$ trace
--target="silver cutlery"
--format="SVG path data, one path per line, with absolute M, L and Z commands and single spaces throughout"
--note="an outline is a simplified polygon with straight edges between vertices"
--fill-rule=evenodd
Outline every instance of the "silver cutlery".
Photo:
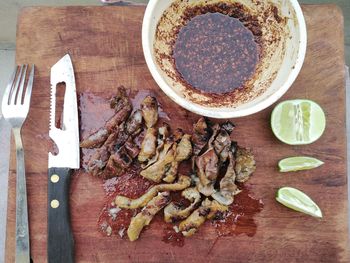
M 5 91 L 2 102 L 2 111 L 4 119 L 10 123 L 15 140 L 16 148 L 16 217 L 16 263 L 30 263 L 30 257 L 29 230 L 28 220 L 27 197 L 25 171 L 24 153 L 21 136 L 21 129 L 29 111 L 32 90 L 34 75 L 34 66 L 33 64 L 28 79 L 26 86 L 25 83 L 28 67 L 28 65 L 21 65 L 20 67 L 16 67 L 13 73 Z

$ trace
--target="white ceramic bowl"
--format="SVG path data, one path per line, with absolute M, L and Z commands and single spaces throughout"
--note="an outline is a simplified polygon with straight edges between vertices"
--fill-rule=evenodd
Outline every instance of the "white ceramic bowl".
M 275 102 L 289 89 L 296 78 L 302 66 L 305 57 L 307 37 L 305 21 L 300 7 L 297 0 L 262 0 L 267 2 L 271 2 L 277 6 L 283 16 L 288 17 L 285 27 L 288 32 L 288 37 L 285 38 L 283 52 L 277 66 L 276 58 L 270 58 L 271 61 L 267 61 L 266 73 L 270 70 L 267 66 L 276 64 L 273 78 L 265 89 L 252 99 L 236 105 L 214 106 L 203 103 L 196 103 L 188 97 L 176 87 L 176 83 L 170 79 L 157 62 L 154 52 L 154 47 L 155 35 L 158 23 L 164 12 L 175 0 L 150 0 L 144 15 L 142 30 L 142 40 L 143 50 L 146 62 L 153 77 L 161 89 L 175 102 L 186 109 L 200 115 L 216 118 L 232 118 L 246 116 L 260 111 L 266 108 Z M 250 4 L 255 3 L 250 0 L 232 0 L 232 2 L 241 2 Z M 202 0 L 188 0 L 183 2 L 195 3 Z M 257 89 L 260 85 L 257 81 Z M 263 70 L 262 75 L 265 74 Z

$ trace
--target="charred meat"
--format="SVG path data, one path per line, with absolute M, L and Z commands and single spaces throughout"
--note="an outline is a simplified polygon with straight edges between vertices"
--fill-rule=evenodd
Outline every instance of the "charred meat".
M 194 155 L 198 155 L 206 145 L 211 135 L 211 131 L 204 117 L 201 117 L 193 126 L 192 144 L 193 144 L 193 153 Z
M 142 163 L 145 162 L 146 162 L 152 158 L 156 153 L 157 130 L 158 129 L 152 128 L 148 128 L 146 132 L 146 134 L 143 141 L 142 140 L 141 150 L 138 156 L 138 161 Z
M 197 189 L 194 187 L 190 188 L 188 188 L 182 191 L 182 196 L 191 202 L 191 203 L 188 207 L 184 208 L 173 202 L 166 206 L 164 210 L 164 220 L 169 223 L 171 223 L 187 218 L 200 202 L 201 200 L 201 196 Z
M 214 199 L 223 205 L 229 205 L 233 203 L 234 199 L 234 195 L 238 194 L 240 191 L 235 183 L 236 177 L 236 175 L 234 169 L 234 160 L 233 153 L 229 151 L 229 162 L 225 176 L 221 179 L 220 184 L 220 191 L 213 193 L 212 196 Z
M 158 104 L 156 98 L 155 98 L 151 96 L 146 96 L 144 100 L 142 101 L 141 105 L 141 109 L 143 117 L 145 121 L 146 127 L 149 128 L 154 127 L 158 120 Z
M 142 209 L 142 211 L 132 218 L 129 226 L 127 232 L 128 237 L 130 241 L 134 241 L 138 239 L 140 234 L 142 230 L 145 226 L 149 225 L 155 215 L 169 202 L 170 198 L 169 193 L 167 192 L 162 192 L 148 202 L 146 206 Z
M 101 128 L 96 132 L 92 134 L 87 138 L 80 143 L 80 147 L 83 148 L 94 148 L 99 147 L 105 142 L 109 135 L 109 133 L 106 128 Z
M 256 163 L 254 157 L 254 156 L 251 151 L 245 148 L 238 147 L 238 148 L 235 155 L 236 159 L 235 169 L 236 175 L 236 181 L 242 183 L 248 180 L 249 178 L 255 170 L 256 168 Z
M 140 175 L 154 182 L 160 182 L 165 174 L 171 167 L 171 165 L 175 158 L 175 155 L 176 145 L 173 143 L 168 142 L 164 147 L 163 150 L 159 155 L 159 159 L 152 165 L 146 168 L 145 170 L 141 171 Z
M 120 208 L 134 209 L 137 208 L 145 206 L 152 198 L 158 194 L 158 192 L 165 191 L 177 191 L 185 189 L 189 187 L 191 182 L 190 178 L 186 176 L 181 175 L 176 183 L 170 184 L 162 184 L 156 185 L 150 188 L 145 194 L 140 197 L 136 199 L 133 199 L 122 196 L 117 196 L 115 199 L 115 204 Z
M 256 165 L 253 154 L 250 150 L 238 146 L 230 137 L 235 125 L 228 121 L 220 125 L 212 122 L 202 117 L 194 124 L 192 134 L 186 134 L 180 127 L 171 131 L 167 123 L 158 124 L 158 103 L 155 97 L 146 96 L 142 102 L 140 108 L 133 110 L 125 88 L 121 86 L 109 104 L 115 111 L 115 115 L 102 127 L 81 142 L 81 148 L 94 148 L 92 156 L 88 163 L 88 171 L 95 176 L 106 179 L 126 174 L 132 170 L 141 168 L 139 175 L 145 178 L 151 186 L 145 193 L 137 198 L 131 198 L 117 194 L 112 203 L 119 209 L 143 209 L 131 219 L 127 232 L 130 241 L 137 240 L 145 226 L 149 225 L 156 214 L 164 207 L 164 220 L 168 223 L 180 222 L 177 230 L 187 237 L 193 235 L 206 220 L 222 220 L 228 215 L 229 207 L 234 201 L 234 196 L 241 191 L 235 183 L 245 182 L 255 170 Z M 179 167 L 187 169 L 186 164 L 180 167 L 180 163 L 189 160 L 188 165 L 192 164 L 191 178 L 184 175 L 178 175 Z M 182 201 L 178 202 L 172 201 L 177 196 L 169 193 L 181 191 Z M 107 233 L 112 234 L 112 229 Z
M 202 203 L 200 207 L 193 211 L 189 217 L 180 223 L 178 228 L 181 233 L 185 236 L 187 237 L 192 236 L 205 221 L 211 210 L 210 205 L 211 207 L 211 202 L 207 197 Z

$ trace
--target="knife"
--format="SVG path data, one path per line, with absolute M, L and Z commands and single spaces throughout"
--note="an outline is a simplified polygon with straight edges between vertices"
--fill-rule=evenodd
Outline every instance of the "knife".
M 56 143 L 59 152 L 56 156 L 49 151 L 48 162 L 48 257 L 48 263 L 69 263 L 74 262 L 74 240 L 70 224 L 69 199 L 69 191 L 70 179 L 73 169 L 79 169 L 80 160 L 79 143 L 78 115 L 76 89 L 73 67 L 72 62 L 68 53 L 56 63 L 51 69 L 51 75 L 50 79 L 51 87 L 50 128 L 49 133 L 50 138 Z M 56 91 L 58 83 L 65 83 L 65 87 L 62 128 L 60 129 L 55 126 L 56 104 Z

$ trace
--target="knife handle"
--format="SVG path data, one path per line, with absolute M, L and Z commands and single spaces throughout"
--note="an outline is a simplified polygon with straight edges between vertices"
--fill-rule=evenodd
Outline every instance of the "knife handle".
M 48 263 L 74 263 L 74 241 L 71 229 L 70 223 L 69 200 L 69 192 L 70 178 L 72 171 L 70 168 L 49 168 L 48 173 L 49 178 L 48 187 Z

